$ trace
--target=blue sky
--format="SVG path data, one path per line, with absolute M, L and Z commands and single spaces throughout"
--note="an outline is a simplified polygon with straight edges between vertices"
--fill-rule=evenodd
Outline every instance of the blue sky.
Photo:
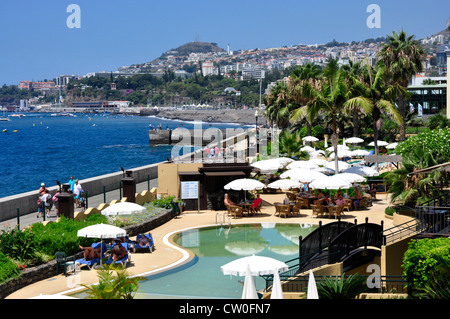
M 19 80 L 35 80 L 52 79 L 61 74 L 83 75 L 89 72 L 102 71 L 114 71 L 121 66 L 151 61 L 166 51 L 197 39 L 206 42 L 215 42 L 225 50 L 229 43 L 231 50 L 276 47 L 285 45 L 323 43 L 333 40 L 342 41 L 362 40 L 386 35 L 403 28 L 409 34 L 414 34 L 418 38 L 424 38 L 444 29 L 450 12 L 450 3 L 446 0 L 419 1 L 415 0 L 345 0 L 340 1 L 324 0 L 239 0 L 220 1 L 214 0 L 163 0 L 44 0 L 4 1 L 0 2 L 0 85 L 18 84 Z M 369 4 L 378 4 L 381 11 L 381 28 L 367 28 L 366 21 L 370 14 L 365 11 Z M 66 10 L 70 4 L 78 4 L 81 10 L 81 28 L 68 29 L 66 21 L 70 14 Z

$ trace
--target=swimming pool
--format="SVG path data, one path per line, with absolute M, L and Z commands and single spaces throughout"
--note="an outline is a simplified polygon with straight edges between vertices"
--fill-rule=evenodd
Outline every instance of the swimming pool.
M 244 277 L 224 275 L 220 270 L 221 266 L 233 260 L 246 256 L 255 255 L 271 257 L 281 261 L 285 261 L 298 257 L 298 239 L 300 235 L 304 237 L 318 227 L 310 224 L 259 223 L 257 224 L 239 224 L 228 227 L 215 226 L 209 227 L 188 229 L 174 235 L 173 240 L 177 245 L 194 253 L 195 257 L 188 262 L 174 269 L 148 276 L 146 281 L 141 282 L 139 290 L 134 298 L 138 299 L 183 298 L 241 298 L 242 292 L 242 286 L 237 280 L 244 280 Z M 265 281 L 259 277 L 254 277 L 256 287 L 259 291 L 265 287 Z

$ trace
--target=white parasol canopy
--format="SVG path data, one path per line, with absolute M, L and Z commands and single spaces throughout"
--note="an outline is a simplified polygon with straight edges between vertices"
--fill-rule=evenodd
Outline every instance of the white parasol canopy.
M 349 167 L 351 166 L 347 163 L 342 161 L 338 161 L 338 168 L 340 172 L 343 171 Z M 324 167 L 334 170 L 335 170 L 335 162 L 333 161 L 331 161 L 324 164 Z
M 340 149 L 337 152 L 337 154 L 338 158 L 351 157 L 353 155 L 352 151 L 348 150 Z M 328 157 L 333 159 L 335 158 L 335 154 L 334 152 Z
M 344 173 L 353 173 L 358 174 L 362 176 L 367 177 L 377 176 L 380 174 L 376 170 L 370 167 L 366 166 L 353 166 L 355 167 L 350 167 L 345 170 L 344 169 Z
M 319 299 L 317 287 L 314 275 L 311 269 L 309 272 L 309 276 L 307 294 L 307 299 Z
M 349 150 L 349 147 L 348 146 L 339 144 L 338 146 L 337 144 L 337 148 L 338 152 L 340 150 Z M 328 151 L 330 151 L 328 152 L 334 151 L 334 147 L 332 146 L 330 147 L 329 147 L 325 150 Z
M 327 160 L 323 159 L 315 158 L 311 159 L 308 160 L 308 161 L 320 166 L 325 164 L 326 162 L 327 164 Z
M 281 179 L 267 185 L 268 188 L 277 189 L 284 189 L 299 188 L 301 187 L 301 183 L 297 180 L 291 179 Z
M 119 215 L 129 215 L 135 213 L 140 213 L 145 212 L 146 208 L 142 206 L 135 203 L 129 202 L 121 202 L 114 204 L 102 210 L 100 214 L 108 216 Z
M 355 150 L 351 152 L 351 156 L 367 156 L 371 154 L 369 151 L 365 150 Z
M 264 188 L 265 188 L 265 184 L 253 179 L 241 178 L 243 179 L 237 179 L 229 183 L 224 186 L 224 189 L 229 190 L 247 190 L 245 191 L 254 190 L 260 190 Z
M 344 179 L 334 176 L 326 176 L 315 180 L 309 184 L 309 187 L 316 189 L 346 189 L 351 187 L 352 186 L 350 182 Z
M 313 136 L 307 136 L 305 137 L 301 140 L 308 142 L 315 142 L 319 141 L 319 139 Z
M 242 296 L 241 299 L 258 299 L 258 296 L 255 285 L 249 266 L 247 264 L 247 270 L 244 283 Z
M 282 178 L 289 178 L 295 180 L 297 180 L 303 183 L 308 183 L 318 178 L 325 176 L 325 175 L 317 171 L 303 168 L 294 168 L 296 169 L 291 169 L 284 172 L 279 176 Z
M 302 168 L 307 169 L 318 168 L 318 165 L 310 161 L 298 160 L 300 161 L 295 161 L 286 166 L 287 169 Z
M 358 144 L 364 142 L 364 140 L 360 138 L 356 137 L 352 137 L 345 140 L 346 143 L 354 144 Z
M 275 270 L 274 272 L 274 276 L 273 281 L 272 290 L 270 299 L 284 299 L 283 297 L 283 293 L 281 283 L 279 274 L 278 270 Z
M 315 149 L 309 146 L 302 146 L 304 147 L 300 148 L 300 151 L 313 152 L 315 151 Z
M 351 183 L 355 183 L 355 182 L 359 183 L 367 181 L 366 180 L 366 178 L 358 174 L 352 173 L 338 173 L 340 174 L 336 174 L 335 176 L 346 180 L 350 182 Z
M 386 143 L 388 142 L 378 140 L 377 143 L 378 148 L 380 146 L 386 146 L 390 143 Z M 371 146 L 375 146 L 375 144 L 373 140 L 372 142 L 367 145 Z
M 386 146 L 387 149 L 395 149 L 397 147 L 398 143 L 396 141 L 395 143 L 391 143 Z
M 221 270 L 224 275 L 231 275 L 242 276 L 246 275 L 247 271 L 247 267 L 249 267 L 251 275 L 254 276 L 274 274 L 275 271 L 287 271 L 289 267 L 285 263 L 269 257 L 259 256 L 252 255 L 234 260 L 220 267 Z
M 123 229 L 112 225 L 106 224 L 97 224 L 89 226 L 88 226 L 77 231 L 77 237 L 96 238 L 114 238 L 126 235 L 126 231 Z
M 38 296 L 36 296 L 28 298 L 29 299 L 79 299 L 77 298 L 61 294 L 56 294 L 52 295 L 42 294 L 42 293 Z

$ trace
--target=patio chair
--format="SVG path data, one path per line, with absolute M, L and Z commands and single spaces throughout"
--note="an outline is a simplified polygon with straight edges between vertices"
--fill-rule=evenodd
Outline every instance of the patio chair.
M 149 234 L 144 234 L 144 235 L 149 241 L 149 246 L 147 247 L 141 246 L 139 243 L 139 239 L 142 237 L 140 233 L 136 238 L 136 243 L 134 244 L 133 251 L 134 252 L 142 250 L 146 250 L 148 249 L 150 253 L 154 251 L 155 249 L 155 247 L 153 239 Z
M 279 205 L 279 216 L 281 217 L 283 214 L 285 217 L 285 218 L 289 216 L 290 216 L 290 205 Z
M 310 206 L 312 210 L 312 217 L 320 217 L 325 213 L 324 208 L 322 205 L 310 205 Z
M 120 264 L 125 268 L 127 264 L 127 263 L 131 261 L 131 256 L 129 252 L 130 247 L 129 247 L 128 243 L 121 243 L 121 245 L 125 247 L 126 251 L 126 255 L 122 258 L 119 260 L 113 261 L 112 253 L 111 255 L 107 261 L 105 261 L 105 264 L 109 265 L 112 264 Z
M 350 199 L 345 199 L 346 204 L 343 207 L 342 214 L 345 209 L 349 212 L 353 209 L 353 201 Z
M 343 207 L 344 206 L 329 206 L 328 209 L 328 213 L 330 217 L 333 216 L 336 218 L 341 214 Z
M 295 202 L 296 200 L 296 198 L 297 194 L 292 192 L 287 192 L 286 194 L 288 199 L 289 199 L 290 202 Z
M 293 215 L 300 216 L 300 212 L 301 204 L 297 203 L 296 204 L 292 206 L 291 213 Z
M 75 260 L 75 263 L 79 263 L 81 267 L 81 265 L 86 265 L 91 271 L 96 265 L 100 264 L 100 258 L 96 258 L 89 260 L 84 260 L 84 258 L 80 258 L 80 259 Z M 101 244 L 101 257 L 102 259 L 105 258 L 105 252 L 107 251 L 107 247 L 105 243 L 94 243 L 90 246 L 93 247 L 95 249 L 99 248 Z
M 304 208 L 309 209 L 309 202 L 307 198 L 298 197 L 297 195 L 296 200 L 296 204 L 299 205 L 299 208 Z
M 239 206 L 230 205 L 229 208 L 229 215 L 234 216 L 234 218 L 241 217 L 243 217 L 243 207 Z
M 56 274 L 58 274 L 61 267 L 64 271 L 64 275 L 67 276 L 67 262 L 69 261 L 73 261 L 73 258 L 69 257 L 66 257 L 66 256 L 65 252 L 57 252 L 55 256 L 56 262 Z

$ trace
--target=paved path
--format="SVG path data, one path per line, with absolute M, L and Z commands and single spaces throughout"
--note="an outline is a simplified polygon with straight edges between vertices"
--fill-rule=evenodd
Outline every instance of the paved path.
M 35 212 L 20 216 L 20 229 L 24 229 L 32 224 L 39 222 L 43 222 L 44 218 L 37 218 L 37 211 Z M 88 207 L 98 207 L 102 203 L 104 203 L 104 194 L 102 193 L 88 198 Z M 16 218 L 11 219 L 0 222 L 0 230 L 6 230 L 11 229 L 17 227 L 18 222 Z M 120 193 L 119 189 L 107 192 L 106 193 L 106 202 L 109 203 L 113 200 L 120 199 Z M 136 193 L 140 193 L 145 190 L 148 190 L 148 181 L 136 184 Z M 56 221 L 57 218 L 55 208 L 53 207 L 50 213 L 50 217 L 45 219 L 45 220 L 50 221 Z M 150 189 L 158 185 L 157 179 L 155 179 L 150 181 Z M 80 211 L 79 208 L 74 211 Z

